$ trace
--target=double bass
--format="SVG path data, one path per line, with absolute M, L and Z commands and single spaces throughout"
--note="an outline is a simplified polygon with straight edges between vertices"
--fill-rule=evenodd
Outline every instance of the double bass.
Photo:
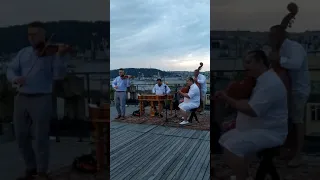
M 189 86 L 186 86 L 182 88 L 181 91 L 183 93 L 188 93 L 190 88 Z M 200 66 L 196 69 L 199 71 L 202 69 L 203 65 L 202 61 L 201 63 L 200 61 Z M 200 85 L 197 81 L 195 77 L 194 80 L 196 84 L 199 88 L 200 90 Z
M 226 94 L 230 97 L 234 98 L 235 99 L 248 99 L 251 95 L 252 91 L 256 84 L 256 79 L 245 74 L 243 80 L 230 83 L 226 90 Z M 282 20 L 280 26 L 281 26 L 285 29 L 292 26 L 293 21 L 298 12 L 298 7 L 295 3 L 292 3 L 288 4 L 287 9 L 289 12 Z M 290 89 L 290 79 L 288 75 L 288 71 L 280 66 L 280 63 L 271 63 L 270 69 L 271 67 L 278 75 L 284 83 L 287 89 Z M 279 52 L 280 47 L 272 47 L 272 51 L 275 52 Z
M 201 88 L 201 86 L 199 82 L 198 84 L 197 77 L 195 77 L 194 80 L 196 84 L 199 88 L 200 90 Z M 200 61 L 200 65 L 197 70 L 198 71 L 200 71 L 202 69 L 203 65 L 202 61 L 201 63 Z

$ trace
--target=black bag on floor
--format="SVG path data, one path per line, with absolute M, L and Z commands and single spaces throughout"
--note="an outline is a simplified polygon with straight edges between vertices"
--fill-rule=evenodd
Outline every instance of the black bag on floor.
M 95 158 L 90 154 L 86 154 L 88 155 L 83 155 L 79 157 L 75 158 L 74 162 L 73 163 L 73 168 L 78 171 L 80 172 L 87 173 L 91 173 L 93 174 L 97 172 L 97 162 Z
M 133 112 L 132 115 L 135 116 L 140 116 L 140 110 L 137 110 Z

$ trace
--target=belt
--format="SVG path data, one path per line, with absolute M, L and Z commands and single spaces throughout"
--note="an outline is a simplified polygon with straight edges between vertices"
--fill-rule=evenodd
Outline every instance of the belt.
M 31 94 L 23 93 L 19 93 L 19 96 L 32 97 L 38 97 L 42 96 L 51 95 L 51 93 L 35 93 Z
M 115 91 L 118 92 L 127 92 L 125 91 Z

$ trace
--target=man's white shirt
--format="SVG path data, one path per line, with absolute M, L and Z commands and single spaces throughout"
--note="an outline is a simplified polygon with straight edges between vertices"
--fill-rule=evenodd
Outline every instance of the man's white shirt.
M 171 91 L 169 87 L 165 84 L 163 84 L 160 86 L 157 84 L 156 83 L 153 89 L 152 88 L 152 93 L 155 93 L 157 95 L 162 95 L 169 94 Z
M 197 78 L 198 83 L 200 84 L 201 92 L 206 93 L 207 91 L 206 77 L 204 75 L 200 74 L 199 74 Z
M 302 45 L 297 42 L 287 39 L 283 42 L 283 43 L 280 49 L 280 57 L 281 55 L 280 63 L 282 67 L 288 69 L 291 80 L 292 92 L 294 96 L 307 97 L 309 96 L 310 92 L 310 81 L 307 58 L 307 54 L 305 50 Z
M 192 103 L 196 105 L 198 107 L 200 104 L 200 91 L 199 87 L 195 84 L 192 84 L 190 87 L 188 94 L 189 98 L 190 97 L 188 101 L 186 102 L 188 103 Z
M 250 98 L 248 103 L 258 116 L 256 117 L 251 117 L 238 111 L 238 114 L 236 120 L 236 129 L 240 131 L 255 130 L 260 130 L 269 134 L 271 138 L 275 138 L 275 140 L 279 141 L 284 141 L 287 135 L 288 130 L 287 123 L 288 117 L 287 96 L 287 92 L 285 87 L 281 80 L 275 72 L 271 70 L 269 70 L 257 78 L 257 83 Z

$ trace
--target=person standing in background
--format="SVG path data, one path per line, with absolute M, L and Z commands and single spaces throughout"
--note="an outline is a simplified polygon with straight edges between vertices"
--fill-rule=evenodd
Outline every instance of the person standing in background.
M 114 119 L 119 119 L 123 120 L 125 119 L 126 101 L 126 96 L 127 88 L 130 87 L 130 80 L 131 76 L 125 76 L 125 74 L 124 69 L 120 68 L 119 71 L 119 76 L 114 79 L 112 83 L 112 86 L 115 90 L 115 96 L 114 94 L 115 99 L 116 107 L 118 114 L 118 116 Z
M 45 180 L 49 179 L 47 175 L 49 160 L 49 134 L 52 109 L 52 88 L 54 80 L 63 79 L 66 74 L 66 59 L 62 54 L 68 47 L 64 45 L 59 45 L 57 53 L 55 55 L 43 56 L 43 52 L 46 44 L 46 33 L 43 22 L 33 22 L 28 25 L 28 38 L 31 46 L 24 48 L 18 52 L 16 56 L 8 66 L 7 73 L 7 77 L 9 81 L 18 86 L 18 93 L 14 101 L 14 116 L 13 118 L 15 134 L 18 146 L 25 162 L 26 168 L 26 174 L 22 177 L 17 178 L 17 180 L 31 180 L 29 179 Z M 32 146 L 31 134 L 34 134 L 35 142 L 35 152 Z M 30 132 L 34 129 L 34 133 Z
M 276 25 L 270 28 L 269 39 L 271 44 L 279 49 L 279 51 L 273 52 L 270 53 L 269 58 L 271 62 L 280 64 L 280 66 L 288 70 L 289 75 L 291 79 L 291 86 L 290 113 L 289 115 L 291 122 L 293 125 L 296 137 L 295 142 L 296 142 L 295 147 L 287 150 L 293 151 L 294 156 L 288 163 L 288 167 L 296 167 L 302 164 L 303 160 L 301 154 L 303 148 L 304 142 L 305 131 L 304 130 L 304 124 L 305 106 L 308 100 L 311 91 L 310 84 L 309 69 L 307 58 L 307 53 L 301 44 L 295 41 L 293 41 L 287 38 L 287 33 L 284 27 L 280 25 Z
M 200 103 L 200 114 L 203 114 L 205 106 L 206 94 L 207 90 L 206 77 L 204 75 L 200 74 L 199 70 L 197 68 L 194 72 L 194 75 L 196 80 L 200 85 L 201 102 Z

